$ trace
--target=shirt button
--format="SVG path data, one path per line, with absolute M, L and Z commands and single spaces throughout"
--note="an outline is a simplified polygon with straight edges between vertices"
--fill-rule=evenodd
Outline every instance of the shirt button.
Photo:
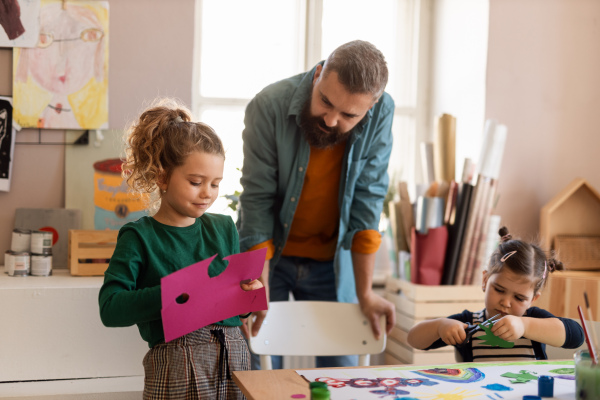
M 287 228 L 288 226 L 288 224 L 286 223 L 284 223 L 284 228 Z
M 301 173 L 303 171 L 303 167 L 299 167 L 298 169 Z
M 296 198 L 295 200 L 295 197 L 291 197 L 290 200 L 291 202 L 295 202 Z

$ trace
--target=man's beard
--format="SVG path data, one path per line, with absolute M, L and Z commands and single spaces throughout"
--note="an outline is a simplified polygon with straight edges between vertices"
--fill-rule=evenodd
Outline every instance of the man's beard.
M 350 131 L 341 133 L 338 127 L 328 127 L 322 118 L 313 116 L 311 115 L 310 110 L 311 98 L 309 98 L 303 107 L 300 117 L 300 125 L 307 141 L 311 146 L 322 149 L 330 148 L 345 141 L 350 135 Z M 324 132 L 321 128 L 325 130 Z

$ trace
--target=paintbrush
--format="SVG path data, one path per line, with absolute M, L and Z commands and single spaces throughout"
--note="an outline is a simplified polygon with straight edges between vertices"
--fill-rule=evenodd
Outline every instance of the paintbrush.
M 578 305 L 578 312 L 581 320 L 582 326 L 584 332 L 585 338 L 589 351 L 592 363 L 592 365 L 596 365 L 598 361 L 597 358 L 596 349 L 593 342 L 591 341 L 590 336 L 585 319 L 583 315 L 582 307 Z
M 592 316 L 592 312 L 586 291 L 584 291 L 584 296 L 586 307 L 587 315 L 587 319 L 590 329 L 591 339 L 593 342 L 595 349 L 598 349 L 598 339 L 596 333 L 594 324 L 594 320 Z

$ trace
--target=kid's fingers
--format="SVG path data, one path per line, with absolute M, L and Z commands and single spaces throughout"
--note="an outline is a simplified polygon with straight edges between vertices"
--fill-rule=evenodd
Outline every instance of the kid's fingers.
M 263 284 L 257 279 L 253 280 L 245 280 L 240 282 L 240 286 L 243 290 L 248 291 L 259 289 L 263 287 Z

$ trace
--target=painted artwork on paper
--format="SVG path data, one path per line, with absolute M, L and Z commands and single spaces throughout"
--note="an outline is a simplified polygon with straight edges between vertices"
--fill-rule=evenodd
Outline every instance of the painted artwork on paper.
M 0 0 L 0 23 L 1 27 L 0 32 L 0 47 L 35 47 L 38 41 L 39 29 L 40 0 Z
M 12 123 L 12 99 L 9 97 L 0 96 L 0 191 L 9 191 L 12 172 L 12 163 L 14 151 L 15 139 L 15 129 Z
M 414 366 L 386 366 L 370 368 L 296 370 L 296 372 L 311 382 L 317 381 L 327 383 L 331 400 L 351 399 L 362 400 L 374 399 L 407 400 L 419 399 L 440 400 L 491 399 L 521 399 L 524 395 L 538 395 L 538 378 L 543 375 L 552 376 L 554 380 L 554 395 L 558 398 L 569 398 L 575 391 L 575 384 L 573 380 L 573 361 L 533 361 L 531 362 L 483 363 L 474 363 L 455 365 L 430 366 L 420 369 Z M 527 376 L 528 380 L 515 381 L 515 377 Z M 555 372 L 563 372 L 570 368 L 571 374 L 558 374 Z
M 15 48 L 13 59 L 13 77 L 14 119 L 21 127 L 28 128 L 63 129 L 108 129 L 108 1 L 71 1 L 42 0 L 40 10 L 40 29 L 36 48 Z

